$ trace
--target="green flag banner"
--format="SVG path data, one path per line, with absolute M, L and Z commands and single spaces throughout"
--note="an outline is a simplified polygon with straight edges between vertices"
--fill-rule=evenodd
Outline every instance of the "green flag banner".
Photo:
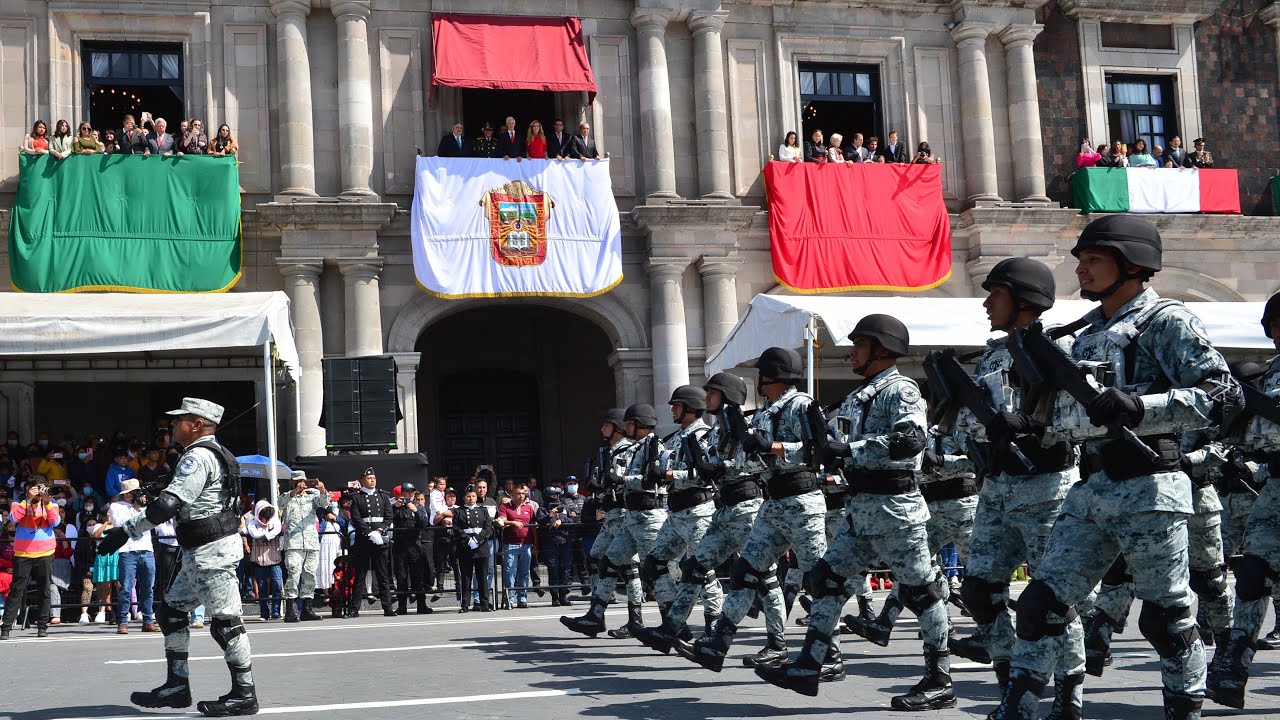
M 202 156 L 74 155 L 59 161 L 48 155 L 20 155 L 19 186 L 10 221 L 9 258 L 13 287 L 22 292 L 221 292 L 230 289 L 240 278 L 242 258 L 238 172 L 236 158 Z

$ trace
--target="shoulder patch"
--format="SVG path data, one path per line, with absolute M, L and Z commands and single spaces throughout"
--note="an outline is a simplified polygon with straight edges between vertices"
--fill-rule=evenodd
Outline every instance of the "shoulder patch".
M 899 393 L 901 400 L 905 403 L 913 404 L 921 400 L 921 395 L 917 386 L 913 383 L 901 383 Z
M 186 454 L 180 461 L 177 468 L 177 475 L 189 475 L 193 474 L 199 470 L 199 462 L 193 454 Z

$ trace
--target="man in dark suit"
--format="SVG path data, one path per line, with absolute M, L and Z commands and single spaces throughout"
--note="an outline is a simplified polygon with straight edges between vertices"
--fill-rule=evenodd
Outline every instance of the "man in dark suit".
M 579 132 L 572 137 L 570 146 L 568 156 L 582 160 L 589 159 L 599 159 L 600 155 L 597 148 L 596 144 L 590 135 L 590 124 L 584 121 L 579 126 Z
M 553 124 L 553 132 L 548 135 L 547 140 L 547 158 L 561 158 L 568 157 L 572 137 L 566 130 L 564 120 L 557 118 Z
M 508 116 L 505 121 L 505 126 L 498 135 L 499 153 L 505 160 L 514 157 L 523 157 L 525 153 L 525 140 L 516 130 L 516 120 L 512 117 Z
M 133 115 L 125 115 L 123 119 L 123 126 L 118 139 L 121 154 L 135 154 L 146 155 L 150 154 L 147 133 L 144 129 L 137 126 Z
M 471 143 L 463 135 L 464 127 L 462 123 L 454 123 L 451 133 L 442 137 L 438 147 L 437 155 L 441 157 L 469 157 L 472 153 Z
M 879 151 L 880 155 L 884 157 L 884 162 L 889 163 L 908 163 L 909 160 L 906 148 L 904 143 L 900 141 L 897 131 L 891 130 L 888 135 L 887 142 Z

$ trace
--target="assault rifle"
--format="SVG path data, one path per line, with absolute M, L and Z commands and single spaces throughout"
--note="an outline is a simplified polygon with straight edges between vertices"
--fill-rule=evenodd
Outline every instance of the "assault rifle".
M 822 455 L 821 450 L 828 436 L 828 429 L 826 416 L 821 405 L 816 400 L 812 400 L 809 404 L 804 415 L 802 426 L 802 437 L 804 444 L 805 459 L 811 471 L 817 473 L 822 470 Z
M 645 461 L 642 466 L 642 485 L 647 482 L 651 470 L 660 470 L 661 460 L 659 446 L 659 438 L 652 430 L 646 437 L 644 441 Z
M 588 478 L 588 486 L 594 491 L 602 490 L 605 486 L 607 477 L 610 471 L 610 450 L 603 442 L 598 449 L 597 453 Z
M 930 352 L 924 363 L 924 369 L 930 386 L 949 401 L 955 401 L 967 408 L 987 428 L 997 413 L 989 393 L 985 392 L 959 362 L 953 349 L 948 348 L 941 351 Z M 1013 441 L 1008 441 L 1008 449 L 1026 469 L 1026 474 L 1035 474 L 1038 470 Z M 986 465 L 986 458 L 970 458 L 979 464 Z
M 730 435 L 740 448 L 745 447 L 746 440 L 752 433 L 740 406 L 730 404 L 726 404 L 721 412 L 721 418 L 725 423 Z M 755 458 L 764 464 L 771 466 L 776 458 L 772 453 L 761 454 L 757 452 L 753 454 Z
M 1280 425 L 1280 402 L 1260 390 L 1250 382 L 1241 382 L 1246 412 L 1250 414 Z
M 1086 405 L 1102 393 L 1101 389 L 1087 380 L 1085 370 L 1072 359 L 1055 343 L 1045 335 L 1041 322 L 1037 321 L 1024 328 L 1010 332 L 1008 347 L 1019 373 L 1029 384 L 1048 386 L 1064 391 L 1082 405 Z M 1158 463 L 1161 458 L 1156 451 L 1141 441 L 1132 428 L 1117 421 L 1108 426 L 1108 436 L 1125 441 L 1152 463 Z
M 682 441 L 682 450 L 685 456 L 686 466 L 687 472 L 697 475 L 697 467 L 706 462 L 706 456 L 701 445 L 696 430 L 688 434 Z

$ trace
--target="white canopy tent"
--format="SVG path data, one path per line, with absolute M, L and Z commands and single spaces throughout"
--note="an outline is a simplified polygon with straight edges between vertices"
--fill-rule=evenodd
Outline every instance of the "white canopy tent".
M 268 452 L 273 465 L 277 459 L 274 365 L 277 359 L 296 382 L 301 369 L 290 323 L 288 297 L 282 292 L 211 294 L 43 294 L 3 293 L 0 303 L 0 357 L 78 355 L 104 355 L 141 352 L 223 350 L 261 351 L 264 364 Z M 275 504 L 276 484 L 271 483 L 271 501 Z
M 753 361 L 769 346 L 808 348 L 808 368 L 813 369 L 813 341 L 830 342 L 840 346 L 849 346 L 848 334 L 863 316 L 874 313 L 890 313 L 904 322 L 909 329 L 912 348 L 957 347 L 978 347 L 997 334 L 990 331 L 983 307 L 983 298 L 796 296 L 759 294 L 753 299 L 747 311 L 725 340 L 708 358 L 704 369 L 708 375 Z M 1265 350 L 1273 348 L 1259 326 L 1264 302 L 1192 302 L 1187 305 L 1202 320 L 1211 341 L 1221 349 Z M 1065 324 L 1080 318 L 1098 304 L 1087 300 L 1060 300 L 1044 316 L 1046 324 Z

